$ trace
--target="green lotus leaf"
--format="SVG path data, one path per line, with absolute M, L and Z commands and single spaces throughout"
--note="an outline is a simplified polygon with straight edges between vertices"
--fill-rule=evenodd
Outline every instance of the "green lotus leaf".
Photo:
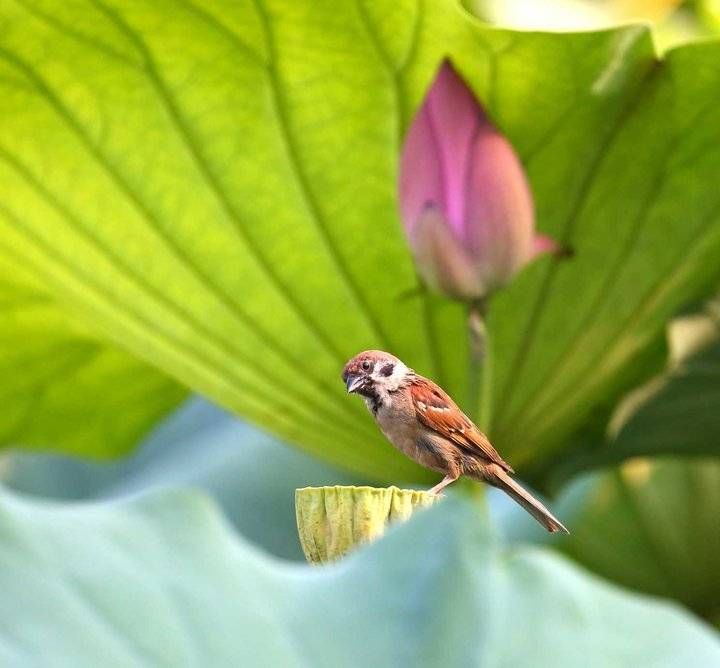
M 569 448 L 571 434 L 657 368 L 664 323 L 682 304 L 703 294 L 720 272 L 719 226 L 720 128 L 713 113 L 720 88 L 720 43 L 709 42 L 680 47 L 657 61 L 647 28 L 633 27 L 583 34 L 522 33 L 481 25 L 453 1 L 297 2 L 274 0 L 239 3 L 178 1 L 80 0 L 59 5 L 48 0 L 6 0 L 0 11 L 0 255 L 21 264 L 74 321 L 137 359 L 325 460 L 382 481 L 427 480 L 428 476 L 386 445 L 359 402 L 348 399 L 338 378 L 344 360 L 362 348 L 386 348 L 445 386 L 470 412 L 464 309 L 421 292 L 397 217 L 395 182 L 403 133 L 443 58 L 448 55 L 517 149 L 526 167 L 535 197 L 539 229 L 575 250 L 573 259 L 537 261 L 492 303 L 489 326 L 492 379 L 485 378 L 494 414 L 483 426 L 516 469 L 534 467 Z
M 583 572 L 565 560 L 539 548 L 505 548 L 488 535 L 472 506 L 449 499 L 389 532 L 381 541 L 354 553 L 333 567 L 294 566 L 268 557 L 231 534 L 215 507 L 199 494 L 164 492 L 130 501 L 63 505 L 30 501 L 5 492 L 0 495 L 0 658 L 4 665 L 130 666 L 135 665 L 361 666 L 510 665 L 576 666 L 580 650 L 594 666 L 651 666 L 716 665 L 720 659 L 720 642 L 711 630 L 674 605 L 621 591 Z

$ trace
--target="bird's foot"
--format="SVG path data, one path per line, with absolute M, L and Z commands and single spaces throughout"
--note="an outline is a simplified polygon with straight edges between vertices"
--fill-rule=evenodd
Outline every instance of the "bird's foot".
M 428 493 L 433 495 L 442 496 L 442 492 L 444 489 L 446 487 L 457 480 L 458 476 L 453 476 L 447 475 L 443 480 L 428 491 Z

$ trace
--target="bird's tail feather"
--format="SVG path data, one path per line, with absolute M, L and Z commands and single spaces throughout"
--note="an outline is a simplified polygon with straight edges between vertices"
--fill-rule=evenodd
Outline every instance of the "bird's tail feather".
M 492 464 L 485 469 L 485 480 L 494 486 L 501 489 L 520 505 L 550 532 L 562 531 L 569 534 L 568 529 L 539 501 L 513 479 L 499 466 Z

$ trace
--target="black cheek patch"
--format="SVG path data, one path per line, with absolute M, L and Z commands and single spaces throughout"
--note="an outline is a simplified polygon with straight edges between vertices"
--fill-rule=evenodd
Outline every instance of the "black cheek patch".
M 381 376 L 387 377 L 391 376 L 394 370 L 394 364 L 390 363 L 387 363 L 381 368 L 379 372 Z

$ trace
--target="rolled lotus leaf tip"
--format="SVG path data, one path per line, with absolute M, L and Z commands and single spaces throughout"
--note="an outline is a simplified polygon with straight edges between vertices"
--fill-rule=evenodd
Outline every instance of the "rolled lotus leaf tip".
M 397 521 L 407 521 L 416 509 L 432 505 L 439 497 L 424 491 L 400 489 L 394 486 L 386 488 L 377 488 L 366 486 L 323 486 L 297 489 L 295 493 L 296 516 L 300 542 L 307 561 L 312 564 L 322 564 L 332 562 L 342 557 L 358 545 L 371 542 L 383 535 L 388 525 Z

